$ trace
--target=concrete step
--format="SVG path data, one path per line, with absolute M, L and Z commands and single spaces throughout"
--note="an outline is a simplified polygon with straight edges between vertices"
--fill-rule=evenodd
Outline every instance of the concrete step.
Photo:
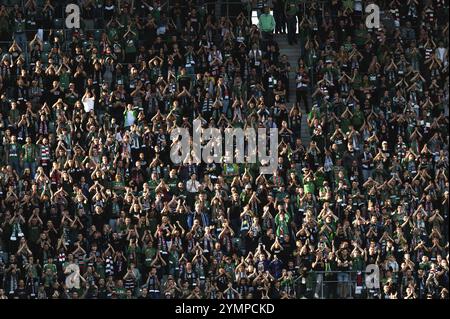
M 287 35 L 275 35 L 275 40 L 277 41 L 280 51 L 280 55 L 286 54 L 288 56 L 288 60 L 291 66 L 291 71 L 289 75 L 289 99 L 290 101 L 288 107 L 290 108 L 296 101 L 296 88 L 295 77 L 297 62 L 300 56 L 300 48 L 299 44 L 293 45 L 289 45 L 287 38 Z M 305 114 L 305 110 L 302 109 L 303 115 L 302 120 L 301 135 L 304 146 L 308 146 L 311 140 L 309 132 L 309 128 L 307 124 L 307 114 Z M 311 106 L 311 98 L 309 95 L 308 101 Z

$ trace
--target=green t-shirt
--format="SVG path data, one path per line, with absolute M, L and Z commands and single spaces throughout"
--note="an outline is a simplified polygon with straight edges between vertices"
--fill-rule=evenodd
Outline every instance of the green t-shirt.
M 364 29 L 358 29 L 356 30 L 355 31 L 355 43 L 359 46 L 364 45 L 365 41 L 366 41 L 367 31 Z
M 264 13 L 260 15 L 259 20 L 260 29 L 263 31 L 266 31 L 271 32 L 274 30 L 275 26 L 275 21 L 273 15 Z
M 154 191 L 158 185 L 159 183 L 159 181 L 155 180 L 150 180 L 149 182 L 148 180 L 149 189 L 152 191 Z
M 289 195 L 286 192 L 282 191 L 283 192 L 279 191 L 281 192 L 277 192 L 276 196 L 275 196 L 278 201 L 278 202 L 282 202 L 286 196 L 287 195 Z
M 69 86 L 70 81 L 70 77 L 69 73 L 65 72 L 60 75 L 60 86 L 65 92 Z
M 248 204 L 251 194 L 249 194 L 245 191 L 244 191 L 240 194 L 240 198 L 243 205 L 244 206 Z
M 305 194 L 309 193 L 313 193 L 314 195 L 315 187 L 314 182 L 312 181 L 308 181 L 310 182 L 304 182 L 304 190 Z
M 47 272 L 48 269 L 50 269 L 53 274 L 56 274 L 57 272 L 57 268 L 55 264 L 45 264 L 43 268 L 44 273 Z
M 96 271 L 100 276 L 101 278 L 105 279 L 105 266 L 101 263 L 97 263 L 95 267 Z
M 113 41 L 117 40 L 118 36 L 118 32 L 116 28 L 108 28 L 107 35 L 108 33 L 108 38 L 112 41 Z
M 125 183 L 122 181 L 112 181 L 111 184 L 112 187 L 115 192 L 120 195 L 123 195 L 125 191 L 124 186 L 125 188 Z
M 14 23 L 14 31 L 18 33 L 25 32 L 26 26 L 26 21 L 24 20 L 19 21 L 15 20 Z
M 74 106 L 76 102 L 78 99 L 74 94 L 70 93 L 66 95 L 65 100 L 66 103 L 71 106 Z
M 299 9 L 299 6 L 298 6 L 300 2 L 299 0 L 287 0 L 285 3 L 285 9 L 287 14 L 292 16 L 297 14 Z
M 37 149 L 35 145 L 33 144 L 26 144 L 22 146 L 22 150 L 23 158 L 24 162 L 31 163 L 36 162 L 37 158 Z
M 342 118 L 341 123 L 341 128 L 344 133 L 347 133 L 349 130 L 349 126 L 351 123 L 350 119 L 346 118 Z
M 359 130 L 363 124 L 364 122 L 364 116 L 363 112 L 359 110 L 360 111 L 355 111 L 353 114 L 352 123 L 356 130 Z
M 275 217 L 275 223 L 277 226 L 276 235 L 279 236 L 283 234 L 289 234 L 289 226 L 288 228 L 291 219 L 289 214 L 287 212 L 285 215 L 284 213 L 284 218 L 282 221 L 280 218 L 280 214 L 277 214 Z
M 319 108 L 315 108 L 315 111 L 313 108 L 308 114 L 308 120 L 312 120 L 314 117 L 315 115 L 317 119 L 321 117 L 320 109 Z
M 19 122 L 18 121 L 20 117 L 20 112 L 17 108 L 15 109 L 11 109 L 9 112 L 9 116 L 11 120 L 9 120 L 13 123 Z
M 156 248 L 152 247 L 148 247 L 143 250 L 144 257 L 144 262 L 145 266 L 149 267 L 151 264 L 156 255 Z
M 152 10 L 151 14 L 154 19 L 156 24 L 158 24 L 160 21 L 160 17 L 161 13 L 160 10 Z
M 421 262 L 419 264 L 419 269 L 421 269 L 425 271 L 428 271 L 431 267 L 431 266 L 430 262 L 425 262 L 427 263 Z
M 364 259 L 361 256 L 353 258 L 352 263 L 352 270 L 355 271 L 362 271 L 364 268 Z
M 126 292 L 125 288 L 121 287 L 120 288 L 116 288 L 115 291 L 117 295 L 118 298 L 121 299 L 125 299 L 126 297 Z
M 168 178 L 166 181 L 166 183 L 169 187 L 169 191 L 172 192 L 177 188 L 177 186 L 179 179 L 177 178 Z
M 318 187 L 322 187 L 324 179 L 325 178 L 323 173 L 319 172 L 316 172 L 314 176 L 315 176 L 315 185 Z

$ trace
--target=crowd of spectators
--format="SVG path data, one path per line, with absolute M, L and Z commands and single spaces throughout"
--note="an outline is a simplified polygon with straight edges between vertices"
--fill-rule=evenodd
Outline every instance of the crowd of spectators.
M 262 10 L 259 24 L 251 24 L 253 2 L 243 1 L 226 15 L 217 13 L 215 2 L 139 0 L 80 0 L 81 28 L 65 29 L 64 5 L 69 1 L 5 0 L 0 12 L 0 299 L 97 298 L 211 298 L 215 299 L 306 298 L 368 298 L 405 299 L 448 298 L 448 215 L 449 211 L 448 140 L 448 0 L 377 0 L 382 16 L 380 27 L 367 28 L 365 21 L 367 1 L 355 0 L 273 0 Z M 273 175 L 259 175 L 259 164 L 196 164 L 190 159 L 176 166 L 170 159 L 170 131 L 175 127 L 190 128 L 197 117 L 208 127 L 263 127 L 279 129 L 278 166 Z M 302 53 L 297 65 L 291 65 L 276 41 L 287 31 L 289 43 Z M 365 268 L 370 265 L 379 266 L 379 289 L 364 285 Z M 289 81 L 295 81 L 296 92 L 289 92 Z M 309 136 L 301 136 L 303 125 L 308 125 Z

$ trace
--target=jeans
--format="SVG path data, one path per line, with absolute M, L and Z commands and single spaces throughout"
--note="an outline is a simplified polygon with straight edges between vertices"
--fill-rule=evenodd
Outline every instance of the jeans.
M 372 170 L 370 169 L 362 169 L 363 180 L 364 182 L 368 180 L 368 179 L 372 174 Z
M 116 232 L 116 221 L 118 221 L 114 218 L 110 218 L 112 219 L 109 219 L 109 225 L 111 228 L 112 232 Z
M 229 106 L 230 102 L 230 100 L 228 99 L 223 99 L 222 101 L 223 109 L 222 107 L 222 112 L 226 117 L 230 117 L 231 114 Z
M 345 272 L 341 272 L 337 274 L 338 284 L 338 290 L 337 292 L 338 298 L 347 298 L 349 294 L 350 282 L 350 274 Z
M 316 277 L 315 295 L 317 295 L 320 297 L 318 298 L 322 298 L 321 293 L 323 281 L 323 274 L 317 274 Z
M 23 164 L 23 169 L 27 169 L 26 168 L 30 169 L 32 178 L 34 178 L 36 171 L 36 162 L 28 162 L 24 161 Z
M 186 71 L 187 75 L 189 75 L 193 81 L 194 79 L 195 81 L 195 70 L 194 66 L 191 65 L 190 67 L 186 67 Z
M 349 274 L 344 272 L 339 272 L 337 276 L 338 282 L 343 283 L 347 283 L 350 279 Z
M 20 162 L 18 158 L 16 157 L 10 157 L 9 159 L 9 163 L 13 169 L 14 170 L 20 175 L 21 173 Z

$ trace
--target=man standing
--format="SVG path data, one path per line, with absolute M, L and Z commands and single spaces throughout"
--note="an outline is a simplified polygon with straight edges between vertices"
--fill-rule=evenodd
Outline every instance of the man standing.
M 262 36 L 263 39 L 266 40 L 270 39 L 275 29 L 275 21 L 274 16 L 270 14 L 270 10 L 268 6 L 265 6 L 262 13 L 259 18 L 259 22 L 258 26 L 261 32 Z
M 296 19 L 299 9 L 299 0 L 286 0 L 285 5 L 285 14 L 287 22 L 288 36 L 288 42 L 290 45 L 295 44 L 297 44 L 296 33 L 296 27 L 297 19 Z
M 19 158 L 20 154 L 20 144 L 18 143 L 15 135 L 12 135 L 11 138 L 10 143 L 6 145 L 7 163 L 19 174 L 21 173 L 20 166 L 20 162 Z
M 200 189 L 199 189 L 201 185 L 199 181 L 197 180 L 197 176 L 194 172 L 194 174 L 192 174 L 190 179 L 186 182 L 186 188 L 188 192 L 187 200 L 187 204 L 192 206 L 193 207 L 194 201 L 195 203 L 195 198 Z
M 32 171 L 31 172 L 33 179 L 36 172 L 36 163 L 38 156 L 37 148 L 35 144 L 32 143 L 31 137 L 26 137 L 26 144 L 22 146 L 22 155 L 23 167 L 24 169 L 28 168 Z
M 309 78 L 303 66 L 301 66 L 298 71 L 296 77 L 296 101 L 300 107 L 301 100 L 302 102 L 303 100 L 304 107 L 306 112 L 309 113 L 309 108 L 307 96 L 308 90 Z
M 274 0 L 272 1 L 273 7 L 273 13 L 275 20 L 275 33 L 278 34 L 284 34 L 285 32 L 286 22 L 284 10 L 284 4 L 285 6 L 284 0 Z
M 26 47 L 27 43 L 27 39 L 25 31 L 26 25 L 26 21 L 24 17 L 23 16 L 21 11 L 17 11 L 16 16 L 14 20 L 14 27 L 13 25 L 14 33 L 14 39 L 19 46 L 22 51 L 24 51 Z
M 278 66 L 281 79 L 282 82 L 286 91 L 286 102 L 289 102 L 289 80 L 290 64 L 287 55 L 285 55 L 285 54 L 281 56 L 281 59 Z
M 40 159 L 40 164 L 43 168 L 45 173 L 49 174 L 51 166 L 51 148 L 48 139 L 44 137 L 42 140 L 42 143 L 38 143 L 37 147 L 39 152 L 38 155 Z

